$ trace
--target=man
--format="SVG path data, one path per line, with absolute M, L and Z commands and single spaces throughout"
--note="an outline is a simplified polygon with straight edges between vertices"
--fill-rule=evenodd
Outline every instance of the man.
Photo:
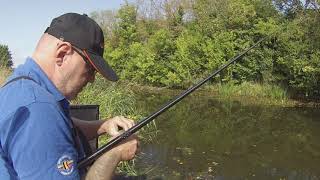
M 32 57 L 28 57 L 25 63 L 17 68 L 9 78 L 7 82 L 0 90 L 0 143 L 0 179 L 111 179 L 113 172 L 119 161 L 132 159 L 137 151 L 138 141 L 135 136 L 130 137 L 127 141 L 107 152 L 97 159 L 87 171 L 77 169 L 77 162 L 84 157 L 83 147 L 77 136 L 75 126 L 83 131 L 88 140 L 95 138 L 100 134 L 105 133 L 115 136 L 119 134 L 118 126 L 126 130 L 134 125 L 133 121 L 120 116 L 104 121 L 88 122 L 69 118 L 69 100 L 73 100 L 86 84 L 94 81 L 96 71 L 100 73 L 109 80 L 114 81 L 118 79 L 116 75 L 103 58 L 104 44 L 104 38 L 101 28 L 91 19 L 85 15 L 81 15 L 74 13 L 68 13 L 54 19 L 40 39 Z

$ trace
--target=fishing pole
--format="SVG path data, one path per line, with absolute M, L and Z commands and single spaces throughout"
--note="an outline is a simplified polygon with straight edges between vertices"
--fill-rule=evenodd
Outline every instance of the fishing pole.
M 144 119 L 139 121 L 138 123 L 127 130 L 120 135 L 110 141 L 106 144 L 101 147 L 95 152 L 83 159 L 78 162 L 78 168 L 82 168 L 88 166 L 93 161 L 99 157 L 105 152 L 106 152 L 111 149 L 137 131 L 143 127 L 168 109 L 180 101 L 185 97 L 197 89 L 213 77 L 219 73 L 237 60 L 249 51 L 254 48 L 264 40 L 264 37 L 257 42 L 253 45 L 239 54 L 228 60 L 226 64 L 223 65 L 217 70 L 209 76 L 183 92 L 174 99 L 170 101 L 155 112 L 150 115 Z

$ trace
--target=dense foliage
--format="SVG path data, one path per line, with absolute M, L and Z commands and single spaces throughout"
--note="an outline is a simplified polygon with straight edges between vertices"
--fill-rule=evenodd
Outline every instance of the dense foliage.
M 0 45 L 0 67 L 3 68 L 11 68 L 13 64 L 12 59 L 11 53 L 10 52 L 8 46 L 4 45 Z
M 231 82 L 235 83 L 250 82 L 276 84 L 292 91 L 296 94 L 311 95 L 319 95 L 320 55 L 320 13 L 317 1 L 313 0 L 303 2 L 298 0 L 218 0 L 214 1 L 208 0 L 173 0 L 167 1 L 137 0 L 136 4 L 124 4 L 118 12 L 95 12 L 93 17 L 99 22 L 104 22 L 105 32 L 107 32 L 106 39 L 105 57 L 116 70 L 122 79 L 137 83 L 178 88 L 183 88 L 187 87 L 216 69 L 227 60 L 251 45 L 262 37 L 266 37 L 265 42 L 245 56 L 242 61 L 232 66 L 218 76 L 214 81 L 222 83 Z

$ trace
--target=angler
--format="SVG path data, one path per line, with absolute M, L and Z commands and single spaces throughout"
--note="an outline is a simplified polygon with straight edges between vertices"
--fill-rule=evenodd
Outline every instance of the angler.
M 95 138 L 104 132 L 114 136 L 119 135 L 118 126 L 125 130 L 134 126 L 133 121 L 120 116 L 112 118 L 107 121 L 94 121 L 86 122 L 76 119 L 72 119 L 69 115 L 69 100 L 73 100 L 86 84 L 94 81 L 96 72 L 98 72 L 108 80 L 117 81 L 118 77 L 103 58 L 104 46 L 104 37 L 101 29 L 96 22 L 87 16 L 74 13 L 67 13 L 52 20 L 51 24 L 42 35 L 32 56 L 27 58 L 25 63 L 17 68 L 9 78 L 7 82 L 0 90 L 0 144 L 0 179 L 28 179 L 33 180 L 42 179 L 111 179 L 114 170 L 120 161 L 132 159 L 137 151 L 138 141 L 136 136 L 130 136 L 125 142 L 100 156 L 86 172 L 87 168 L 79 168 L 77 162 L 85 156 L 82 144 L 78 136 L 78 130 L 82 131 L 88 140 Z
M 184 92 L 152 114 L 135 125 L 132 120 L 119 116 L 112 118 L 107 121 L 98 121 L 86 122 L 70 117 L 69 112 L 69 100 L 74 99 L 87 83 L 94 82 L 96 71 L 108 80 L 117 81 L 118 77 L 103 58 L 104 39 L 102 30 L 93 20 L 85 15 L 73 13 L 67 13 L 52 20 L 50 25 L 40 39 L 32 56 L 27 58 L 25 63 L 17 68 L 0 91 L 0 106 L 1 110 L 0 117 L 0 155 L 0 179 L 111 179 L 114 170 L 120 161 L 132 159 L 137 151 L 139 142 L 134 133 L 180 101 L 259 44 L 262 40 L 230 60 L 209 76 Z M 88 155 L 84 154 L 83 144 L 78 136 L 80 130 L 88 140 L 93 139 L 104 133 L 114 136 L 112 140 L 92 154 Z M 118 126 L 124 130 L 122 134 L 118 130 Z

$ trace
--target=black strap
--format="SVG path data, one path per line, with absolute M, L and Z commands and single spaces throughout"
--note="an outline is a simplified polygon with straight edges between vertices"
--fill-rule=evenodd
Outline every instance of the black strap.
M 18 80 L 23 79 L 31 80 L 35 82 L 36 84 L 37 82 L 35 80 L 28 76 L 19 76 L 17 77 L 12 79 L 4 84 L 2 87 L 4 87 L 10 83 L 11 83 Z
M 90 145 L 89 142 L 83 132 L 80 128 L 76 127 L 77 134 L 83 146 L 84 152 L 86 157 L 87 156 L 88 156 L 92 154 L 93 153 Z

